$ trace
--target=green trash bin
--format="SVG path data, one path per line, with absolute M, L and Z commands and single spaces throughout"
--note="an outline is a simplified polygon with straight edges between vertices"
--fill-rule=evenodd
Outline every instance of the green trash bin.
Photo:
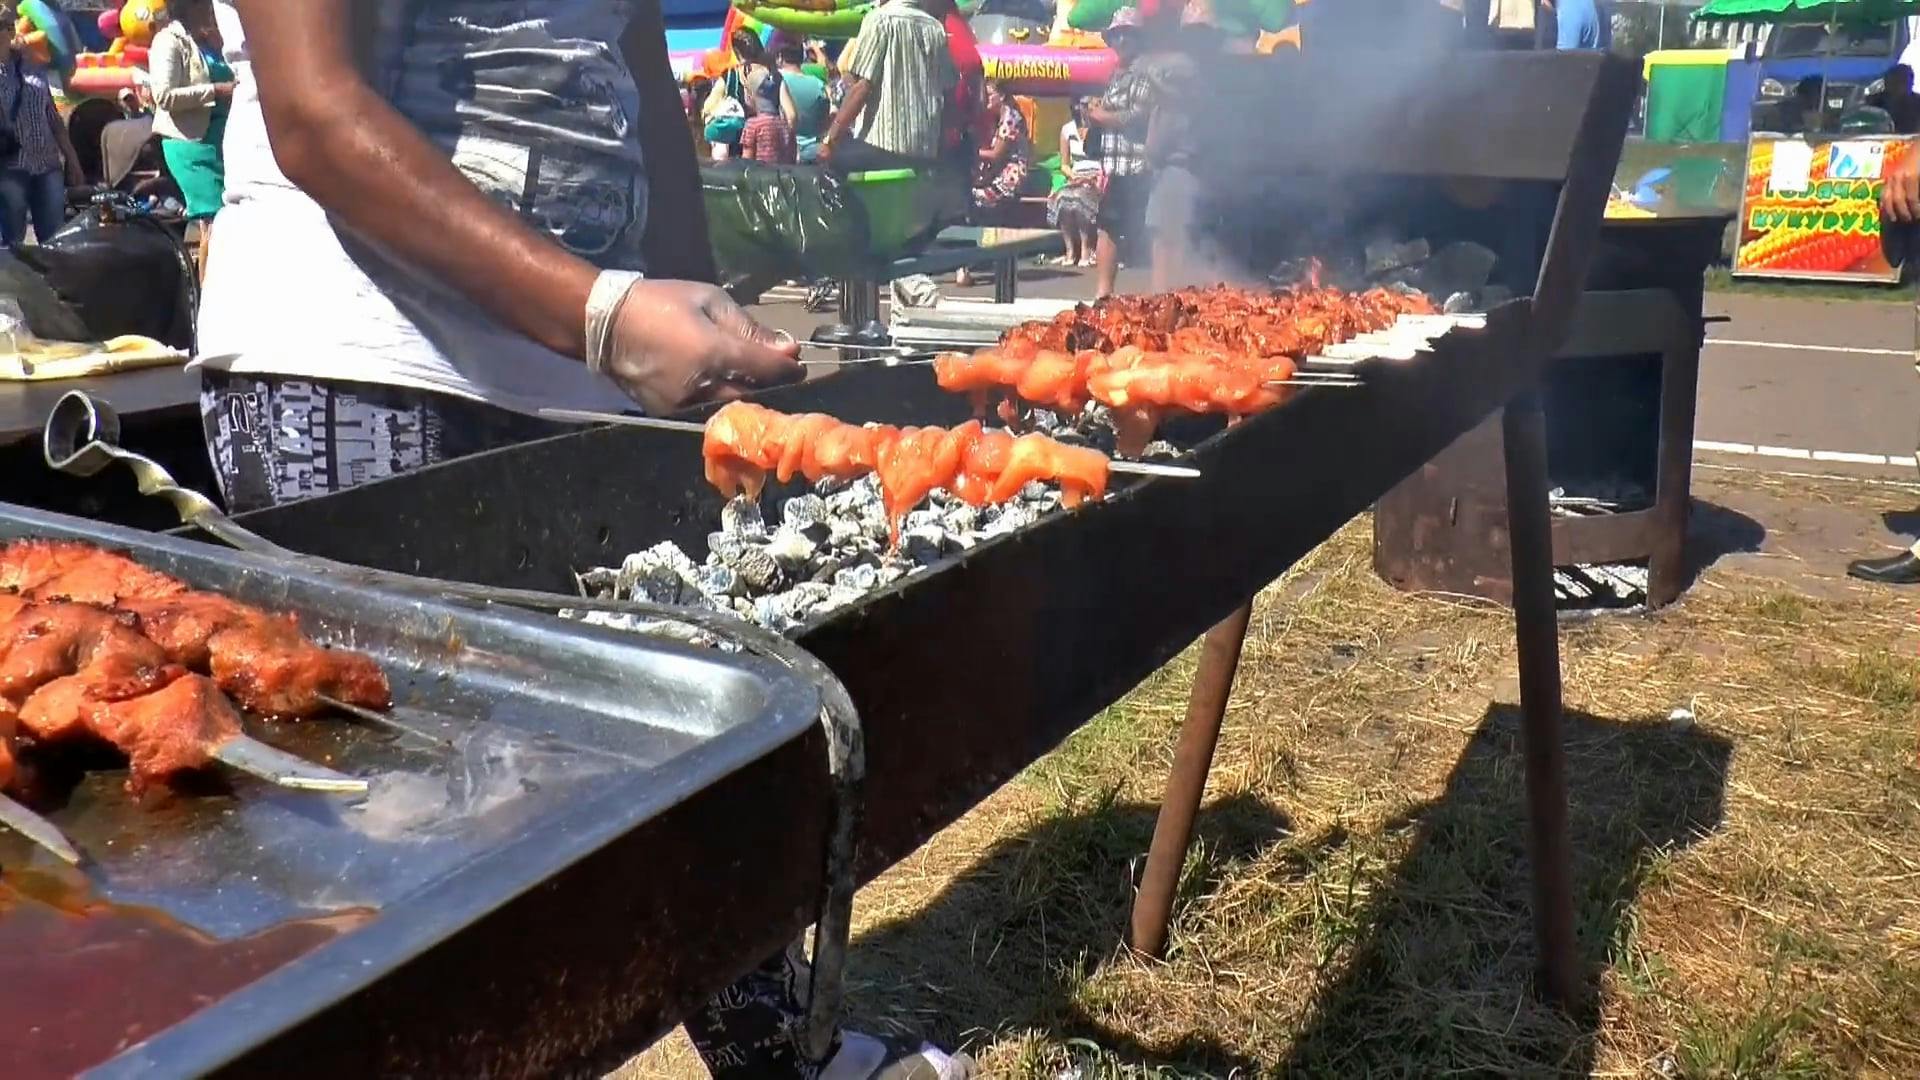
M 947 195 L 931 178 L 924 178 L 914 169 L 900 168 L 851 173 L 846 178 L 856 199 L 866 210 L 869 250 L 874 256 L 884 259 L 906 254 L 939 227 Z

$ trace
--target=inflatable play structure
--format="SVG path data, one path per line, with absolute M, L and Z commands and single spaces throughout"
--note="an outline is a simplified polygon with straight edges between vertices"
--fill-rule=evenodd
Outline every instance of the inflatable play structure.
M 1110 77 L 1117 60 L 1098 33 L 1068 27 L 1067 14 L 1074 6 L 1074 0 L 979 0 L 968 21 L 976 36 L 987 79 L 1007 82 L 1015 94 L 1062 99 L 1101 91 Z
M 67 80 L 67 90 L 72 95 L 113 97 L 121 90 L 135 86 L 136 72 L 144 73 L 148 64 L 149 49 L 155 34 L 165 23 L 167 0 L 129 0 L 118 9 L 104 12 L 99 16 L 99 29 L 112 42 L 106 52 L 78 54 L 74 70 Z
M 979 46 L 986 78 L 1007 83 L 1014 94 L 1062 98 L 1101 92 L 1110 79 L 1117 63 L 1116 55 L 1103 45 L 1091 48 L 1064 48 L 1046 45 L 983 44 Z
M 56 0 L 19 0 L 14 31 L 16 45 L 28 58 L 64 79 L 73 74 L 79 54 L 80 41 L 72 22 Z
M 753 23 L 799 37 L 843 40 L 855 36 L 863 19 L 875 6 L 874 0 L 733 0 L 734 7 Z
M 726 0 L 660 0 L 670 64 L 677 79 L 682 81 L 703 71 L 708 54 L 724 49 L 733 10 Z
M 1185 0 L 1185 18 L 1211 23 L 1230 36 L 1252 39 L 1264 33 L 1276 33 L 1287 28 L 1292 20 L 1294 0 Z M 1066 28 L 1081 31 L 1100 31 L 1110 25 L 1115 15 L 1124 8 L 1137 7 L 1144 18 L 1151 19 L 1177 0 L 1060 0 Z

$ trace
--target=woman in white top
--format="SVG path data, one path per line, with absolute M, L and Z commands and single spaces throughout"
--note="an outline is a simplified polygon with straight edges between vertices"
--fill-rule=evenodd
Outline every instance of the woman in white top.
M 1061 232 L 1066 251 L 1057 261 L 1057 265 L 1087 267 L 1094 265 L 1097 236 L 1096 227 L 1103 187 L 1103 175 L 1098 155 L 1087 146 L 1089 137 L 1097 137 L 1097 131 L 1085 120 L 1085 101 L 1075 101 L 1070 118 L 1061 130 L 1059 144 L 1060 168 L 1068 181 L 1053 193 L 1048 204 L 1048 222 Z

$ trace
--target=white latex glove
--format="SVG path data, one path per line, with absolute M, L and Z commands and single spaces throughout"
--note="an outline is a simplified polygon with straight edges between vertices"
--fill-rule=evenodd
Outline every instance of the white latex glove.
M 673 280 L 644 280 L 634 284 L 613 326 L 612 343 L 605 370 L 621 389 L 654 415 L 696 404 L 736 398 L 753 390 L 800 381 L 805 373 L 797 360 L 798 342 L 758 324 L 719 287 L 703 283 Z

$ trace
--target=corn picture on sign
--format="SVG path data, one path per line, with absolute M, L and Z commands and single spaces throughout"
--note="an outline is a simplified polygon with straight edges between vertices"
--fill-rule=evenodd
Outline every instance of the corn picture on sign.
M 1736 275 L 1833 280 L 1897 282 L 1900 269 L 1890 264 L 1882 248 L 1879 203 L 1885 170 L 1905 154 L 1916 152 L 1913 140 L 1901 137 L 1874 136 L 1857 138 L 1755 138 L 1750 142 L 1734 266 Z

